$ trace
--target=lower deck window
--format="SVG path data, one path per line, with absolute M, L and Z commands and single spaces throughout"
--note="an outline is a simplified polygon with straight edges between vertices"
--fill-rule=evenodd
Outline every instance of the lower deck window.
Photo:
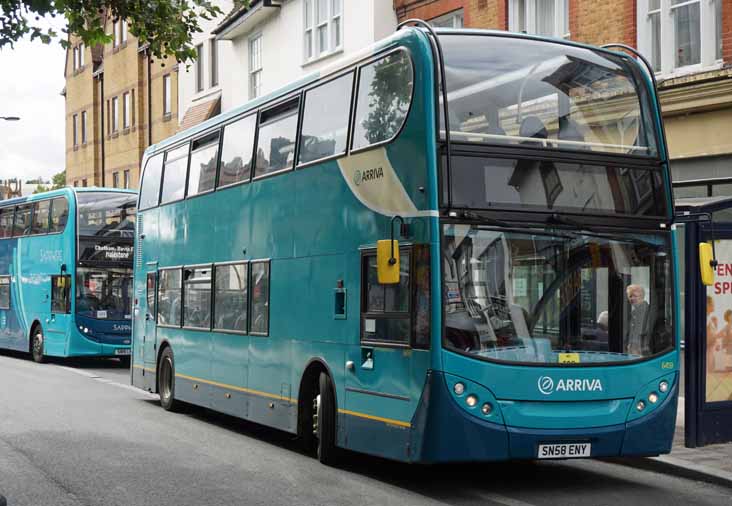
M 211 323 L 211 266 L 205 267 L 192 267 L 184 269 L 184 298 L 183 325 L 187 327 L 205 329 L 210 329 Z
M 71 279 L 70 275 L 55 275 L 51 277 L 52 290 L 51 297 L 51 312 L 59 314 L 66 314 L 70 313 L 71 306 L 70 301 L 70 293 Z
M 248 313 L 247 303 L 248 297 L 248 264 L 237 264 L 219 265 L 215 266 L 214 323 L 214 329 L 247 333 Z
M 11 280 L 10 276 L 0 276 L 0 309 L 10 309 L 10 284 Z
M 269 333 L 269 302 L 270 280 L 270 265 L 268 261 L 265 262 L 251 262 L 251 284 L 252 288 L 251 299 L 251 334 L 266 335 Z
M 160 270 L 158 301 L 157 323 L 161 325 L 180 326 L 181 320 L 181 269 Z

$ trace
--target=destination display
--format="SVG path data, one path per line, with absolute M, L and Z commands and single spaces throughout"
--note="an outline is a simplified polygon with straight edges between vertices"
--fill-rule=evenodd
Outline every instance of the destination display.
M 79 262 L 83 264 L 129 264 L 131 265 L 133 261 L 133 243 L 130 241 L 88 239 L 80 238 L 79 243 Z

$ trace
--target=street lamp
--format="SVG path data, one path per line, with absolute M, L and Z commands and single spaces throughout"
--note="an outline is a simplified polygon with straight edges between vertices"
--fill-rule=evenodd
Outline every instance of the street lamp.
M 19 121 L 20 119 L 20 117 L 14 116 L 0 116 L 0 119 L 8 121 Z

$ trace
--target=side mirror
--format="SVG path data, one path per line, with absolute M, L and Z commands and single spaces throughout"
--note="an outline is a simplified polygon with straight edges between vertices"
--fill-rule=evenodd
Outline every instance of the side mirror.
M 714 281 L 714 268 L 713 270 L 714 258 L 712 245 L 708 243 L 703 242 L 699 244 L 699 252 L 700 268 L 701 280 L 704 286 L 708 286 L 712 285 Z
M 377 275 L 379 284 L 398 284 L 400 281 L 400 268 L 399 245 L 397 240 L 379 240 L 377 243 Z

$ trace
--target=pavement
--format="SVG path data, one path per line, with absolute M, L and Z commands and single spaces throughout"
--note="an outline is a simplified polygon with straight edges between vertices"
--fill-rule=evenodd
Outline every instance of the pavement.
M 680 397 L 678 406 L 676 430 L 671 454 L 645 459 L 628 459 L 623 463 L 642 468 L 647 468 L 659 470 L 693 479 L 715 483 L 727 486 L 732 486 L 732 443 L 710 445 L 696 448 L 686 448 L 684 442 L 684 425 L 685 421 L 684 404 L 684 398 Z

